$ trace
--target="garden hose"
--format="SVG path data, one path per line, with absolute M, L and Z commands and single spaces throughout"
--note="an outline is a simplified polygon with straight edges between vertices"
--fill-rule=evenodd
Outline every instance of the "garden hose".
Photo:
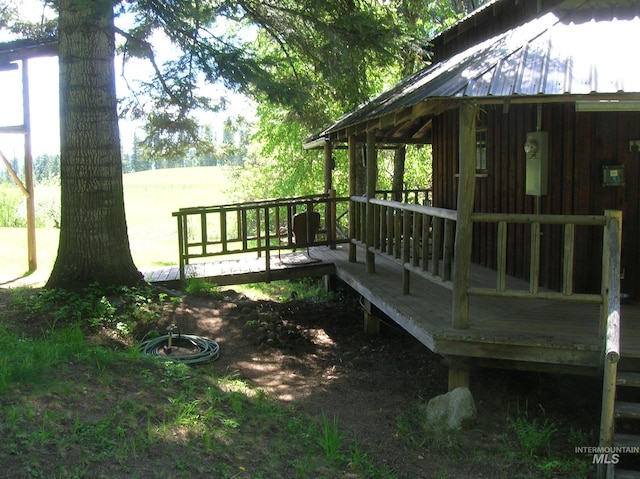
M 178 336 L 168 334 L 144 341 L 139 345 L 138 349 L 143 354 L 150 355 L 154 355 L 164 360 L 188 364 L 194 364 L 217 360 L 220 355 L 220 348 L 216 341 L 200 336 L 185 334 L 181 334 Z M 197 351 L 192 354 L 170 354 L 166 353 L 166 347 L 169 343 L 170 337 L 172 338 L 174 345 L 178 342 L 188 342 L 190 347 Z M 164 351 L 164 355 L 159 353 Z

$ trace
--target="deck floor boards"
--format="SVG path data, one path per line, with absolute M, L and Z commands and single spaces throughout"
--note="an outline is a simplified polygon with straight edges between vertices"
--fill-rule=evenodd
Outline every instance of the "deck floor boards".
M 327 247 L 314 247 L 309 253 L 297 252 L 271 257 L 271 280 L 334 273 L 372 303 L 382 312 L 436 353 L 490 360 L 524 362 L 531 364 L 572 365 L 593 368 L 599 366 L 602 343 L 598 333 L 599 317 L 599 306 L 542 300 L 500 299 L 481 297 L 470 297 L 470 324 L 467 330 L 454 329 L 451 324 L 452 298 L 451 290 L 415 274 L 411 274 L 411 289 L 408 295 L 403 294 L 402 287 L 403 270 L 399 262 L 384 256 L 376 255 L 376 273 L 367 273 L 364 261 L 364 251 L 359 249 L 356 263 L 348 262 L 348 245 L 342 245 L 334 250 Z M 203 277 L 219 284 L 265 281 L 265 257 L 189 265 L 187 275 Z M 640 305 L 632 303 L 622 305 L 622 357 L 640 358 Z M 478 266 L 473 266 L 471 285 L 489 287 L 495 285 L 495 272 Z M 144 277 L 153 282 L 177 281 L 180 277 L 176 266 L 158 271 L 147 272 Z M 528 290 L 528 282 L 509 278 L 509 288 Z

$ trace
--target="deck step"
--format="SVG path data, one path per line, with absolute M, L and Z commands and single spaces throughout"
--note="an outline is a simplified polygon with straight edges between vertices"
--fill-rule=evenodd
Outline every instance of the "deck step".
M 640 435 L 630 434 L 619 434 L 614 434 L 613 442 L 615 446 L 620 447 L 640 447 Z
M 615 402 L 614 414 L 616 418 L 636 419 L 640 419 L 640 403 L 620 401 Z
M 616 469 L 614 473 L 614 478 L 617 479 L 640 479 L 640 471 Z
M 616 380 L 616 384 L 620 386 L 636 387 L 640 387 L 640 373 L 636 372 L 628 372 L 618 371 Z

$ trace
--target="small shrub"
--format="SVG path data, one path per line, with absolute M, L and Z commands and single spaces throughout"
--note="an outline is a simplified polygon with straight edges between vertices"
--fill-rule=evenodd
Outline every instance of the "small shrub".
M 515 433 L 520 444 L 530 457 L 539 457 L 543 455 L 547 457 L 550 455 L 551 447 L 551 440 L 553 436 L 557 431 L 557 427 L 546 418 L 541 424 L 536 418 L 530 419 L 526 410 L 523 414 L 519 409 L 516 418 L 508 421 L 510 427 Z M 540 405 L 543 414 L 545 412 Z
M 204 279 L 195 277 L 191 277 L 186 279 L 185 289 L 186 293 L 195 296 L 204 296 L 211 297 L 217 299 L 221 298 L 222 296 L 220 289 L 217 285 L 210 283 Z

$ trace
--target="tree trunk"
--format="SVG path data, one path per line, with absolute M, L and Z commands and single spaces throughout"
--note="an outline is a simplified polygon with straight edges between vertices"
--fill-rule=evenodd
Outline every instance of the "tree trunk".
M 141 282 L 142 278 L 131 257 L 125 217 L 120 140 L 118 127 L 114 64 L 115 43 L 113 23 L 113 1 L 59 0 L 60 119 L 61 141 L 61 218 L 58 254 L 47 287 L 54 288 L 77 289 L 94 282 L 104 285 L 131 285 Z
M 394 156 L 394 166 L 392 182 L 392 199 L 395 201 L 402 201 L 403 198 L 402 193 L 404 186 L 404 177 L 406 157 L 406 146 L 403 146 L 396 150 Z

